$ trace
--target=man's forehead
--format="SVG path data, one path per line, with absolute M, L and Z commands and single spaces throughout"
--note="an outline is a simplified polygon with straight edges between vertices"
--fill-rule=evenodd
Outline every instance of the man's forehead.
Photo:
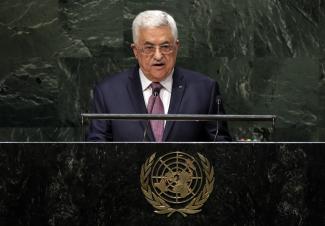
M 139 39 L 140 39 L 145 42 L 148 41 L 155 41 L 160 39 L 163 41 L 170 41 L 174 39 L 171 29 L 167 26 L 161 26 L 163 27 L 158 27 L 140 28 L 139 31 Z
M 140 32 L 142 30 L 146 30 L 159 29 L 163 29 L 170 30 L 171 32 L 171 27 L 167 25 L 163 25 L 159 26 L 140 26 L 139 28 Z
M 147 45 L 152 45 L 159 44 L 160 45 L 169 44 L 172 42 L 170 41 L 166 41 L 168 40 L 157 43 L 155 43 L 148 41 L 146 41 L 142 44 Z

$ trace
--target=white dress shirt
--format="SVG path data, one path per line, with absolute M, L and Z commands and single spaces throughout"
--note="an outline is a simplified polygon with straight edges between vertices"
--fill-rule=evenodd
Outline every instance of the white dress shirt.
M 166 115 L 168 112 L 169 107 L 170 103 L 172 88 L 173 79 L 172 77 L 174 70 L 172 70 L 172 72 L 167 76 L 165 80 L 159 82 L 163 86 L 160 91 L 159 95 L 162 101 L 164 106 L 164 111 Z M 148 106 L 149 99 L 152 94 L 152 89 L 150 85 L 152 83 L 144 74 L 140 68 L 139 70 L 140 80 L 141 82 L 144 99 L 146 107 Z

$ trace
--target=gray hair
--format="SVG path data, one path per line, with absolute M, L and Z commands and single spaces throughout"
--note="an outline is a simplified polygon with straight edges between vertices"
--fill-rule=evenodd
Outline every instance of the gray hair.
M 178 32 L 177 28 L 176 23 L 172 16 L 167 13 L 163 11 L 157 10 L 148 10 L 142 12 L 137 15 L 133 21 L 132 28 L 133 41 L 134 43 L 137 41 L 139 33 L 139 29 L 142 28 L 154 28 L 162 26 L 169 26 L 171 29 L 172 34 L 175 39 L 175 42 L 178 38 Z

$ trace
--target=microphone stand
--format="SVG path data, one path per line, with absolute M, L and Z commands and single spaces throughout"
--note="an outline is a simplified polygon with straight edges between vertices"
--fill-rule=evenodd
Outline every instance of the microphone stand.
M 216 131 L 213 142 L 215 142 L 219 133 L 219 120 L 216 121 L 217 125 L 215 126 L 217 126 Z M 220 112 L 220 108 L 221 100 L 219 96 L 217 99 L 217 114 L 221 113 Z

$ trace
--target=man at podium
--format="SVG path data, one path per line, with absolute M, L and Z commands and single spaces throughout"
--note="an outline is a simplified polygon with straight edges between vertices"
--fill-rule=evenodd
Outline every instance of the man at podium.
M 138 63 L 135 67 L 106 78 L 95 87 L 92 109 L 92 113 L 131 114 L 224 114 L 224 109 L 220 100 L 220 94 L 217 82 L 202 74 L 175 66 L 179 47 L 178 32 L 175 20 L 168 13 L 157 10 L 148 10 L 137 15 L 132 24 L 133 42 L 131 47 Z M 86 137 L 87 141 L 138 141 L 161 142 L 206 141 L 230 141 L 231 137 L 228 132 L 226 122 L 204 121 L 175 121 L 153 120 L 148 121 L 142 120 L 137 121 L 107 120 L 100 120 L 96 119 L 91 121 Z

